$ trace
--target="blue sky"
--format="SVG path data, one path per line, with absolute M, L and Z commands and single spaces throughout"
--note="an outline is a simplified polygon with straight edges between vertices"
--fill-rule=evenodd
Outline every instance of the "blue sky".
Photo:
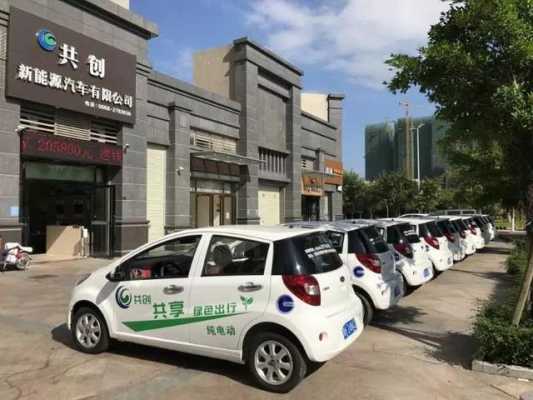
M 343 161 L 346 169 L 352 169 L 364 177 L 364 128 L 366 124 L 395 119 L 403 115 L 404 111 L 398 104 L 400 100 L 410 100 L 412 115 L 419 116 L 431 114 L 435 108 L 415 91 L 396 96 L 389 93 L 382 84 L 391 75 L 383 62 L 391 52 L 405 52 L 413 55 L 417 48 L 425 43 L 428 26 L 438 21 L 439 13 L 448 6 L 440 0 L 211 0 L 180 1 L 171 0 L 131 0 L 130 6 L 133 11 L 158 24 L 161 35 L 150 42 L 150 59 L 157 70 L 187 81 L 192 82 L 192 52 L 226 44 L 239 37 L 247 36 L 279 54 L 304 70 L 303 82 L 305 91 L 331 93 L 343 92 L 346 96 L 344 104 Z

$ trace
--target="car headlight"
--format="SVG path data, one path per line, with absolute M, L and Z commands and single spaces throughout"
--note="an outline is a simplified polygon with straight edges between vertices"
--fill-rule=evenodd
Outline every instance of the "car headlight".
M 90 277 L 91 273 L 88 273 L 83 275 L 76 281 L 75 286 L 81 285 L 80 284 L 82 283 Z

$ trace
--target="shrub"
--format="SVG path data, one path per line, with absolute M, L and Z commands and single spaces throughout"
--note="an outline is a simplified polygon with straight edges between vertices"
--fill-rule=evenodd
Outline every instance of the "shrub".
M 506 261 L 508 274 L 514 274 L 513 286 L 504 293 L 503 300 L 499 302 L 493 301 L 486 304 L 480 309 L 474 324 L 474 336 L 479 346 L 477 351 L 476 358 L 490 362 L 517 365 L 533 368 L 533 320 L 530 316 L 526 316 L 519 327 L 512 326 L 512 318 L 520 289 L 521 279 L 525 271 L 527 263 L 527 249 L 525 241 L 517 241 L 514 248 Z
M 526 241 L 522 240 L 515 241 L 515 246 L 511 252 L 510 256 L 506 259 L 507 272 L 512 275 L 521 275 L 525 270 L 527 263 L 527 250 Z

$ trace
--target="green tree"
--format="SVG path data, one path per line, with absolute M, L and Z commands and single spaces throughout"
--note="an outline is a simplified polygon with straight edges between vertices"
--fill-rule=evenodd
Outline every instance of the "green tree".
M 381 210 L 384 215 L 393 217 L 413 208 L 417 190 L 417 186 L 415 182 L 407 178 L 403 173 L 397 172 L 392 172 L 381 176 L 373 182 L 372 189 L 374 200 Z
M 435 210 L 439 204 L 443 193 L 442 185 L 438 179 L 425 179 L 421 181 L 420 190 L 415 196 L 414 201 L 414 208 L 421 212 L 429 212 Z
M 436 105 L 438 117 L 449 122 L 451 126 L 446 138 L 450 147 L 456 151 L 451 154 L 452 160 L 471 176 L 472 181 L 480 184 L 480 190 L 495 201 L 518 205 L 527 201 L 529 221 L 533 216 L 533 109 L 533 0 L 452 0 L 449 10 L 441 15 L 439 22 L 430 28 L 427 45 L 419 49 L 417 56 L 395 54 L 386 62 L 397 71 L 387 87 L 393 92 L 405 92 L 414 85 Z M 514 320 L 518 324 L 533 275 L 533 264 L 530 250 L 529 259 L 530 268 L 523 286 L 521 299 Z M 533 235 L 529 233 L 530 249 L 533 244 Z
M 370 190 L 369 184 L 365 181 L 356 173 L 352 171 L 345 171 L 343 181 L 343 211 L 345 216 L 352 217 L 357 217 L 364 216 L 368 210 L 368 206 Z

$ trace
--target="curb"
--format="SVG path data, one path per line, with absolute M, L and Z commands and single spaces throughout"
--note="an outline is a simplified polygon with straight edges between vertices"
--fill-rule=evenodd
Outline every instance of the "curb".
M 516 378 L 521 379 L 533 380 L 533 369 L 518 366 L 502 364 L 495 364 L 483 361 L 477 360 L 473 360 L 472 365 L 472 370 L 478 372 L 490 374 Z

